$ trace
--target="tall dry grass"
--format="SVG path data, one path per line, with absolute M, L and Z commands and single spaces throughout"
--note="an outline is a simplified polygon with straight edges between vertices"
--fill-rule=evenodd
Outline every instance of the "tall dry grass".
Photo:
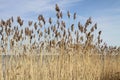
M 56 4 L 55 8 L 56 12 L 56 18 L 57 16 L 56 22 L 55 24 L 51 16 L 48 21 L 47 23 L 47 21 L 43 15 L 39 15 L 38 17 L 38 21 L 36 22 L 32 21 L 28 21 L 28 27 L 24 27 L 24 21 L 19 15 L 17 18 L 17 26 L 13 24 L 15 21 L 12 16 L 11 18 L 5 21 L 6 20 L 1 20 L 0 23 L 0 34 L 1 38 L 0 43 L 1 44 L 0 49 L 0 79 L 3 80 L 119 80 L 120 78 L 120 62 L 119 64 L 120 58 L 120 47 L 109 46 L 101 40 L 101 35 L 102 31 L 98 31 L 96 34 L 97 28 L 97 23 L 95 23 L 92 27 L 92 18 L 90 17 L 87 19 L 84 25 L 79 22 L 78 22 L 76 27 L 76 23 L 74 23 L 77 18 L 77 14 L 75 13 L 72 15 L 68 10 L 67 13 L 68 20 L 75 20 L 69 26 L 65 20 L 64 22 L 64 17 L 61 10 L 57 4 Z M 49 23 L 49 28 L 48 26 Z
M 87 57 L 84 55 L 80 55 L 75 53 L 76 54 L 72 54 L 56 55 L 45 55 L 43 56 L 43 60 L 41 63 L 41 56 L 22 56 L 6 57 L 5 60 L 5 77 L 3 77 L 7 80 L 119 80 L 120 76 L 120 62 L 119 64 L 120 56 L 106 56 L 105 60 L 104 58 L 104 64 L 102 60 L 101 61 L 101 56 L 97 55 L 95 55 Z M 75 52 L 71 52 L 73 53 Z

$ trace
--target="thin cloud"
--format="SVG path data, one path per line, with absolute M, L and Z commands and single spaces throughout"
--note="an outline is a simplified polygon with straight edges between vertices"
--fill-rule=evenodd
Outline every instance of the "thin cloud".
M 10 1 L 6 0 L 2 0 L 1 2 L 0 0 L 0 6 L 1 4 L 0 9 L 1 13 L 0 14 L 0 18 L 6 18 L 7 15 L 7 17 L 11 16 L 15 16 L 19 15 L 22 16 L 27 13 L 29 12 L 40 13 L 49 11 L 53 11 L 56 3 L 58 3 L 61 7 L 66 8 L 64 7 L 69 7 L 76 4 L 73 3 L 76 3 L 82 0 L 73 0 L 75 1 L 67 0 L 59 0 L 61 1 L 55 0 L 51 1 L 47 0 L 21 0 L 23 1 L 19 0 L 8 0 Z

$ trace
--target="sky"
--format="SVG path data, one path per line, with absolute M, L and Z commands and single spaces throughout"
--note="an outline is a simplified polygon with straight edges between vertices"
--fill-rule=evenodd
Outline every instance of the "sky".
M 100 30 L 102 30 L 102 35 L 103 41 L 107 43 L 109 45 L 113 45 L 120 46 L 120 0 L 0 0 L 0 19 L 7 19 L 11 17 L 11 16 L 18 17 L 16 16 L 20 16 L 25 20 L 37 20 L 37 18 L 39 14 L 43 14 L 46 17 L 53 17 L 54 19 L 55 13 L 55 4 L 58 4 L 61 10 L 65 13 L 69 10 L 72 15 L 75 11 L 76 12 L 78 17 L 76 18 L 79 18 L 81 22 L 83 22 L 90 17 L 92 17 L 93 22 L 96 23 L 97 23 L 99 31 Z

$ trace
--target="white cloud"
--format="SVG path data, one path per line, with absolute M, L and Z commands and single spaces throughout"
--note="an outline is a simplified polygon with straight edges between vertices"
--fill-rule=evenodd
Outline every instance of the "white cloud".
M 0 14 L 0 18 L 4 18 L 12 16 L 18 16 L 18 15 L 22 16 L 27 13 L 31 12 L 38 13 L 49 11 L 53 11 L 56 3 L 57 3 L 61 6 L 60 7 L 66 8 L 64 7 L 69 7 L 76 4 L 73 3 L 76 3 L 82 0 L 59 0 L 61 1 L 57 0 L 51 0 L 53 1 L 47 0 L 1 0 L 0 3 L 0 12 L 1 10 Z

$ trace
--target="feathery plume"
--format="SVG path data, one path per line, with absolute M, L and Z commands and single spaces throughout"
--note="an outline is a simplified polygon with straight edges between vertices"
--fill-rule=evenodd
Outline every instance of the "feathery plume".
M 37 30 L 37 23 L 35 21 L 34 26 L 35 30 Z
M 72 24 L 71 27 L 71 31 L 75 30 L 74 29 L 74 24 Z
M 60 13 L 60 17 L 63 18 L 62 11 Z
M 28 25 L 31 26 L 33 22 L 32 21 L 28 21 Z
M 60 12 L 60 9 L 58 5 L 56 3 L 55 8 L 55 10 L 58 12 Z
M 49 19 L 49 22 L 51 25 L 52 21 L 51 16 Z
M 94 26 L 95 28 L 96 30 L 97 28 L 97 24 L 96 22 Z
M 38 24 L 40 27 L 41 29 L 42 27 L 43 26 L 41 22 L 40 22 Z
M 101 32 L 100 30 L 98 34 L 101 35 L 102 30 Z
M 76 17 L 76 13 L 74 13 L 74 16 L 73 18 L 75 21 Z
M 67 11 L 68 18 L 70 18 L 70 13 L 71 12 Z

